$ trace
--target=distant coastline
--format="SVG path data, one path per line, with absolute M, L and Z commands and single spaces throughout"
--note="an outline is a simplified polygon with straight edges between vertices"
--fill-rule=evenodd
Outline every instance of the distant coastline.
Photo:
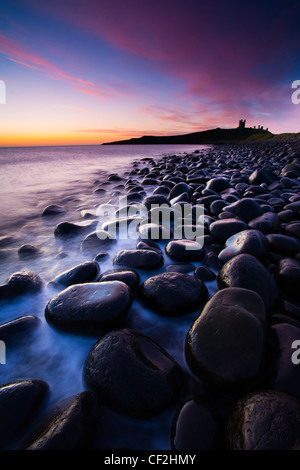
M 238 128 L 225 129 L 219 128 L 203 131 L 185 134 L 184 135 L 162 136 L 148 136 L 146 135 L 139 138 L 133 138 L 126 140 L 115 141 L 101 144 L 104 145 L 133 145 L 174 144 L 191 144 L 195 145 L 202 144 L 216 144 L 245 141 L 262 141 L 271 139 L 300 137 L 300 133 L 280 134 L 274 134 L 265 129 L 259 128 L 244 128 L 236 127 Z
M 143 136 L 139 138 L 134 138 L 106 143 L 101 145 L 109 145 L 156 144 L 208 144 L 235 141 L 242 141 L 257 136 L 260 140 L 262 137 L 269 138 L 273 137 L 273 134 L 267 130 L 254 128 L 242 128 L 239 127 L 231 129 L 225 129 L 219 128 L 203 131 L 185 134 L 184 135 L 162 136 Z

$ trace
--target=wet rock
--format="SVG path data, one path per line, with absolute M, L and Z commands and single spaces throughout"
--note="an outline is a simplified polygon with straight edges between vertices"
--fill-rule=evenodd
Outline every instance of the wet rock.
M 47 383 L 41 380 L 29 379 L 3 385 L 0 388 L 0 449 L 7 449 L 15 444 L 17 440 L 21 439 L 26 433 L 28 428 L 41 411 L 43 405 L 48 397 L 49 391 L 49 387 Z
M 40 255 L 41 254 L 41 250 L 33 245 L 29 244 L 23 244 L 18 250 L 18 256 L 23 259 L 34 258 Z
M 142 301 L 152 310 L 159 315 L 170 317 L 176 317 L 185 315 L 197 309 L 201 308 L 207 299 L 208 293 L 206 286 L 201 280 L 187 274 L 175 272 L 167 272 L 151 277 L 144 281 L 139 290 L 139 295 Z
M 193 373 L 202 379 L 206 380 L 224 391 L 242 389 L 257 384 L 261 378 L 265 357 L 265 335 L 264 330 L 265 308 L 262 299 L 254 292 L 247 289 L 235 288 L 228 288 L 227 290 L 219 291 L 207 302 L 202 311 L 191 327 L 186 338 L 185 351 L 187 363 Z
M 258 202 L 253 199 L 248 198 L 244 198 L 232 203 L 228 206 L 226 206 L 223 210 L 230 212 L 243 220 L 248 223 L 251 220 L 263 214 L 262 210 Z
M 175 205 L 177 206 L 163 207 L 153 207 L 148 213 L 148 218 L 149 222 L 153 223 L 162 224 L 168 226 L 171 224 L 176 223 L 178 219 L 182 217 L 182 211 L 180 205 Z
M 294 324 L 300 328 L 300 323 L 297 322 L 300 321 L 300 304 L 295 303 L 290 301 L 286 299 L 282 299 L 282 309 L 285 322 L 287 322 L 291 321 L 291 323 L 293 323 L 293 319 L 298 323 Z M 272 315 L 272 319 L 273 317 L 275 315 Z
M 300 213 L 300 200 L 299 200 L 292 203 L 288 204 L 285 206 L 285 210 L 292 210 L 295 215 L 299 215 Z
M 118 181 L 122 181 L 123 179 L 123 178 L 116 174 L 111 174 L 110 176 L 109 174 L 108 181 L 111 182 Z
M 221 260 L 225 263 L 236 255 L 244 253 L 250 254 L 254 256 L 259 259 L 263 259 L 266 255 L 268 250 L 268 240 L 260 231 L 256 230 L 245 230 L 232 236 L 226 240 L 225 247 L 218 255 Z
M 179 261 L 199 261 L 203 259 L 205 254 L 204 248 L 201 244 L 194 240 L 181 239 L 179 240 L 172 240 L 166 245 L 165 250 L 167 254 L 171 259 Z
M 149 211 L 154 205 L 159 205 L 159 206 L 163 205 L 170 206 L 170 203 L 168 199 L 165 195 L 160 194 L 156 194 L 154 195 L 150 195 L 143 199 L 142 204 L 142 208 L 143 208 Z
M 172 236 L 172 230 L 163 225 L 152 223 L 148 223 L 146 224 L 141 224 L 138 229 L 139 235 L 141 239 L 160 240 L 169 240 Z
M 203 261 L 205 265 L 214 270 L 219 271 L 222 267 L 224 263 L 223 262 L 214 251 L 209 251 L 205 256 L 204 260 Z
M 153 191 L 153 194 L 162 194 L 166 196 L 167 197 L 169 195 L 170 189 L 168 186 L 162 185 L 158 187 Z
M 278 176 L 267 168 L 263 168 L 259 169 L 256 169 L 249 177 L 249 184 L 254 185 L 260 185 L 261 183 L 265 183 L 269 185 L 278 179 Z
M 231 287 L 239 287 L 252 290 L 261 296 L 267 308 L 269 308 L 273 306 L 278 296 L 278 288 L 272 276 L 259 260 L 253 256 L 248 254 L 241 254 L 236 256 L 224 264 L 218 274 L 217 281 L 219 289 Z
M 189 195 L 189 194 L 191 190 L 190 186 L 184 182 L 182 182 L 175 184 L 175 186 L 170 190 L 169 194 L 168 199 L 171 200 L 185 193 L 185 194 Z
M 156 251 L 161 254 L 162 252 L 160 246 L 155 243 L 151 241 L 147 240 L 148 241 L 141 241 L 137 243 L 136 248 L 136 249 L 140 249 L 151 250 Z
M 97 262 L 97 263 L 101 262 L 101 261 L 109 256 L 110 255 L 106 252 L 99 252 L 95 257 L 93 261 Z
M 230 188 L 230 181 L 226 178 L 221 177 L 217 177 L 210 180 L 206 183 L 206 188 L 209 189 L 210 189 L 218 193 L 219 193 L 226 190 L 226 189 Z
M 87 235 L 82 241 L 80 247 L 81 252 L 84 253 L 97 254 L 102 248 L 108 249 L 116 243 L 116 238 L 110 233 L 103 230 L 97 230 Z
M 92 445 L 96 429 L 96 426 L 99 413 L 99 406 L 95 396 L 91 391 L 85 391 L 76 395 L 63 400 L 54 405 L 38 423 L 35 428 L 21 445 L 21 450 L 83 450 L 92 449 Z
M 96 281 L 98 278 L 100 273 L 100 269 L 98 263 L 94 261 L 87 261 L 82 263 L 58 275 L 54 279 L 50 280 L 51 284 L 62 285 L 60 286 L 68 287 L 72 285 Z
M 279 253 L 286 255 L 290 255 L 292 256 L 298 254 L 296 253 L 300 251 L 300 242 L 296 239 L 292 237 L 286 235 L 280 234 L 269 234 L 265 237 L 267 237 L 269 244 L 270 250 Z
M 228 202 L 224 200 L 217 200 L 213 202 L 212 203 L 210 206 L 210 211 L 212 215 L 218 215 L 223 209 L 225 207 L 229 205 L 229 202 Z
M 80 216 L 84 219 L 91 219 L 95 217 L 96 217 L 96 211 L 94 210 L 81 210 L 80 212 Z
M 250 393 L 239 400 L 230 418 L 228 429 L 230 448 L 234 450 L 292 450 L 300 445 L 300 403 L 296 398 L 284 393 L 271 390 L 264 390 Z
M 209 209 L 213 202 L 220 200 L 222 200 L 221 197 L 217 194 L 213 195 L 209 195 L 201 197 L 198 200 L 197 198 L 197 203 L 200 204 L 205 205 L 203 206 L 207 209 Z
M 83 225 L 79 225 L 74 223 L 68 222 L 60 222 L 55 228 L 54 233 L 55 237 L 60 238 L 77 236 L 86 230 L 86 227 Z
M 194 450 L 198 451 L 203 450 L 212 450 L 217 448 L 220 440 L 220 426 L 214 412 L 205 403 L 196 398 L 188 401 L 177 411 L 173 421 L 171 433 L 171 441 L 172 449 L 179 451 L 190 450 Z
M 140 224 L 146 220 L 140 216 L 129 216 L 127 217 L 120 217 L 119 219 L 111 220 L 107 221 L 102 224 L 102 230 L 98 230 L 98 238 L 105 239 L 105 233 L 109 233 L 111 237 L 116 237 L 121 234 L 132 234 L 135 236 L 136 233 Z
M 99 187 L 101 188 L 97 188 L 93 190 L 93 193 L 100 195 L 103 195 L 107 192 L 106 189 Z
M 44 208 L 43 213 L 42 211 L 42 216 L 53 216 L 62 214 L 66 212 L 64 208 L 62 206 L 51 204 Z
M 177 364 L 162 347 L 148 337 L 128 329 L 121 329 L 109 333 L 99 340 L 88 355 L 84 369 L 84 379 L 88 387 L 96 393 L 100 403 L 113 409 L 123 414 L 138 418 L 152 417 L 166 408 L 178 398 L 181 386 L 181 371 Z
M 155 178 L 145 177 L 142 181 L 142 185 L 145 186 L 155 186 L 159 183 L 158 182 Z
M 218 220 L 210 224 L 209 229 L 211 236 L 218 240 L 223 241 L 227 240 L 230 237 L 235 234 L 247 229 L 247 224 L 241 220 L 236 219 L 232 218 L 225 218 L 227 219 Z
M 248 225 L 250 229 L 251 228 L 255 230 L 258 230 L 264 234 L 270 233 L 271 232 L 278 231 L 280 219 L 277 213 L 269 212 L 267 212 L 262 215 L 251 220 Z
M 283 296 L 292 301 L 296 302 L 300 302 L 300 292 L 299 288 L 300 284 L 300 261 L 292 258 L 284 258 L 277 264 L 274 272 L 274 276 L 275 280 L 281 291 Z
M 28 271 L 21 271 L 12 274 L 7 280 L 6 283 L 0 286 L 0 300 L 11 299 L 21 295 L 23 295 L 35 293 L 41 290 L 44 284 L 41 278 L 36 274 L 32 272 Z
M 77 284 L 69 287 L 58 294 L 52 299 L 48 303 L 45 310 L 45 317 L 48 323 L 59 330 L 70 332 L 86 334 L 96 334 L 103 333 L 105 329 L 119 326 L 126 317 L 131 306 L 133 298 L 130 290 L 127 285 L 122 282 L 116 281 L 108 282 Z
M 292 222 L 284 227 L 284 230 L 287 235 L 297 238 L 299 241 L 300 239 L 300 222 Z
M 299 165 L 293 164 L 294 163 L 289 163 L 283 167 L 280 174 L 282 177 L 289 178 L 297 178 L 300 176 L 300 172 Z
M 274 371 L 271 383 L 272 389 L 289 394 L 299 399 L 300 399 L 300 370 L 299 366 L 300 362 L 300 354 L 299 350 L 300 346 L 300 329 L 292 324 L 284 323 L 274 325 L 271 329 L 276 336 L 277 350 L 277 356 L 273 366 Z
M 127 269 L 116 269 L 108 271 L 107 271 L 102 274 L 99 279 L 99 282 L 120 281 L 125 283 L 133 292 L 136 291 L 140 284 L 140 277 L 138 273 L 136 271 Z
M 25 316 L 19 317 L 6 323 L 0 324 L 0 339 L 5 342 L 5 345 L 11 347 L 15 346 L 19 346 L 21 343 L 28 342 L 30 334 L 34 332 L 41 323 L 39 318 L 32 315 L 27 315 Z
M 128 250 L 125 249 L 118 252 L 114 259 L 114 265 L 120 265 L 125 266 L 129 268 L 133 268 L 145 270 L 156 270 L 162 267 L 164 262 L 162 254 L 158 253 L 157 251 L 144 249 Z
M 166 271 L 169 272 L 170 272 L 189 273 L 194 271 L 195 270 L 195 266 L 191 264 L 171 264 L 166 266 Z
M 194 273 L 195 277 L 196 277 L 202 281 L 205 282 L 213 281 L 216 277 L 215 273 L 205 266 L 200 265 L 198 266 L 197 266 Z

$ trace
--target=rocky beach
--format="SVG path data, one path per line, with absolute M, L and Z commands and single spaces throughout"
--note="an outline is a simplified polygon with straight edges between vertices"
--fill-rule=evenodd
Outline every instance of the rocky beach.
M 0 340 L 3 347 L 0 369 L 0 448 L 16 450 L 170 450 L 174 451 L 227 450 L 294 450 L 300 446 L 300 139 L 271 140 L 216 145 L 182 154 L 138 158 L 117 172 L 100 172 L 96 178 L 62 197 L 47 201 L 45 193 L 38 214 L 28 222 L 15 224 L 13 232 L 6 227 L 0 238 L 1 260 L 5 277 L 0 288 Z M 49 238 L 40 238 L 41 226 Z M 22 244 L 22 236 L 26 231 L 27 239 Z

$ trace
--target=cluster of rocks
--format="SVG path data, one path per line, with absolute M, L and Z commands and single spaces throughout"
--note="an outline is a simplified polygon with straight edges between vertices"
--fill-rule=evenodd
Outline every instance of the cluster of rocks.
M 125 177 L 113 174 L 95 190 L 100 197 L 127 196 L 127 214 L 116 211 L 118 231 L 134 222 L 137 235 L 136 248 L 122 249 L 110 232 L 111 222 L 102 225 L 100 236 L 93 219 L 87 223 L 62 221 L 55 226 L 54 236 L 60 239 L 80 237 L 80 252 L 86 255 L 87 260 L 51 279 L 58 292 L 45 307 L 45 319 L 49 326 L 63 332 L 97 337 L 97 341 L 83 364 L 82 379 L 86 390 L 61 402 L 46 413 L 42 411 L 50 392 L 46 382 L 31 379 L 3 385 L 0 389 L 0 446 L 7 449 L 19 440 L 21 449 L 66 449 L 97 448 L 96 436 L 102 406 L 142 423 L 168 409 L 174 415 L 170 432 L 170 448 L 178 450 L 227 449 L 298 449 L 300 444 L 300 367 L 292 359 L 294 344 L 300 340 L 300 146 L 299 141 L 273 143 L 224 146 L 190 154 L 166 156 L 156 162 L 150 158 L 135 162 Z M 177 362 L 168 351 L 150 337 L 129 327 L 132 303 L 145 306 L 155 316 L 177 322 L 182 318 L 191 318 L 184 345 L 184 363 Z M 5 301 L 42 290 L 45 282 L 32 272 L 13 273 L 0 288 L 0 300 Z M 34 318 L 24 317 L 0 326 L 0 338 L 8 339 L 25 328 L 34 328 Z M 179 221 L 184 229 L 186 221 L 190 227 L 203 227 L 203 236 L 174 238 L 174 224 Z M 43 211 L 43 217 L 60 217 L 65 214 L 63 207 L 51 205 Z M 101 262 L 109 252 L 114 254 L 111 269 L 101 273 Z M 170 217 L 168 227 L 156 207 L 162 205 Z M 131 210 L 139 207 L 146 217 L 128 215 Z M 19 254 L 37 254 L 32 247 L 24 247 Z M 197 212 L 197 206 L 204 206 L 201 216 Z M 190 209 L 189 217 L 183 211 L 185 207 Z

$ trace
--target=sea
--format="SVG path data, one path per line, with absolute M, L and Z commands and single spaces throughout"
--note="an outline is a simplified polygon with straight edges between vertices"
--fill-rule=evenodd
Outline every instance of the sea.
M 167 155 L 186 155 L 198 150 L 205 152 L 211 147 L 199 145 L 90 145 L 86 146 L 61 146 L 0 148 L 0 284 L 4 283 L 12 273 L 24 270 L 35 272 L 43 279 L 45 286 L 40 293 L 19 298 L 0 306 L 0 325 L 29 314 L 39 318 L 40 325 L 36 332 L 30 333 L 14 350 L 6 349 L 5 363 L 0 365 L 0 385 L 15 381 L 33 378 L 46 381 L 50 388 L 49 407 L 61 400 L 85 390 L 82 374 L 86 357 L 97 340 L 83 335 L 61 333 L 53 328 L 46 322 L 44 314 L 46 305 L 57 292 L 49 282 L 57 275 L 87 259 L 73 242 L 63 243 L 54 236 L 54 230 L 57 223 L 66 221 L 87 225 L 95 223 L 97 206 L 108 202 L 108 194 L 94 191 L 102 187 L 109 175 L 114 174 L 127 178 L 135 163 L 147 166 L 150 158 L 156 161 Z M 167 411 L 149 420 L 131 420 L 104 408 L 101 420 L 99 444 L 102 449 L 135 449 L 170 450 L 170 428 L 173 417 L 172 412 Z M 149 336 L 167 350 L 182 367 L 186 368 L 184 353 L 184 338 L 195 317 L 194 313 L 183 318 L 170 319 L 160 318 L 135 300 L 129 313 L 133 329 Z M 113 257 L 119 249 L 136 247 L 136 240 L 120 240 L 109 255 L 100 263 L 101 273 L 113 268 Z M 18 248 L 25 244 L 31 244 L 40 249 L 41 256 L 23 259 L 18 256 Z M 61 205 L 67 212 L 54 217 L 42 217 L 42 211 L 50 204 Z M 147 273 L 140 272 L 141 282 L 148 277 Z M 116 181 L 116 196 L 122 191 Z M 215 289 L 213 284 L 208 288 Z

